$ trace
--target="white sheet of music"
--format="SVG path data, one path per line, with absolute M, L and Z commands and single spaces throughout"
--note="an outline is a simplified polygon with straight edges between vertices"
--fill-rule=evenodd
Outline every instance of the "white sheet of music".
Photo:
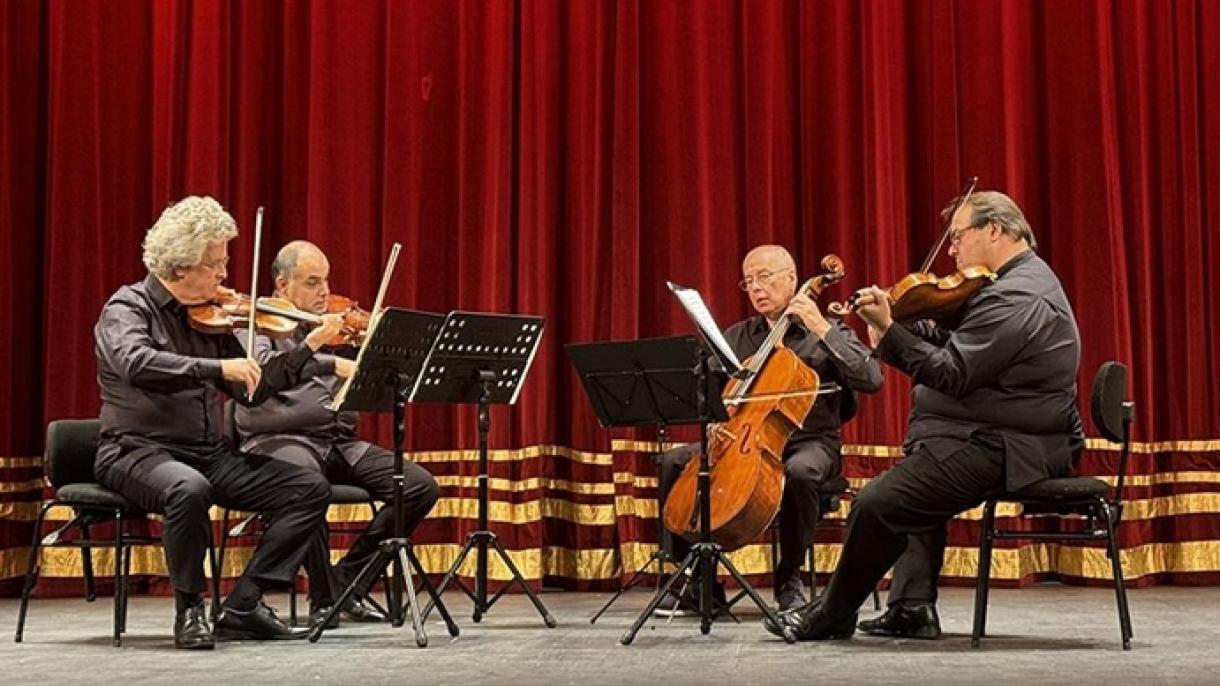
M 731 374 L 735 373 L 741 368 L 741 364 L 716 323 L 698 291 L 672 282 L 666 282 L 669 288 L 678 299 L 707 342 L 713 347 L 716 354 L 727 367 L 731 364 L 731 368 L 726 370 Z

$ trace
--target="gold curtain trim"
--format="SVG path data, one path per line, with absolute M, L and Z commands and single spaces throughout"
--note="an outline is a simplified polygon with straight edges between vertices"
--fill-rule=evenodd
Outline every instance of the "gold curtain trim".
M 613 483 L 587 483 L 547 477 L 533 477 L 525 479 L 515 480 L 499 478 L 488 478 L 489 489 L 517 493 L 541 489 L 564 491 L 586 495 L 602 495 L 611 496 L 615 492 Z M 476 488 L 478 484 L 477 476 L 445 475 L 434 477 L 438 484 L 444 487 Z
M 1220 484 L 1220 471 L 1182 471 L 1178 472 L 1164 472 L 1149 474 L 1128 475 L 1124 480 L 1124 486 L 1146 487 L 1159 485 L 1192 483 L 1199 484 Z M 614 483 L 642 488 L 658 488 L 659 478 L 651 476 L 643 476 L 630 472 L 615 472 Z M 858 493 L 873 479 L 868 478 L 848 478 L 849 487 Z M 1098 475 L 1094 477 L 1106 482 L 1112 486 L 1116 485 L 1117 477 L 1112 475 Z
M 643 476 L 630 472 L 616 472 L 614 475 L 614 480 L 616 484 L 630 485 L 641 488 L 655 488 L 659 486 L 659 480 L 657 477 Z
M 494 500 L 489 502 L 488 516 L 491 521 L 515 524 L 527 524 L 539 521 L 544 517 L 566 520 L 580 525 L 614 526 L 616 516 L 634 516 L 647 519 L 657 518 L 657 501 L 653 498 L 617 494 L 612 505 L 577 503 L 557 498 L 545 498 L 516 504 Z M 1124 522 L 1143 521 L 1166 517 L 1220 513 L 1220 493 L 1203 492 L 1174 494 L 1150 498 L 1124 501 Z M 428 518 L 477 519 L 477 498 L 441 498 Z M 14 503 L 0 503 L 0 519 L 33 522 L 41 505 L 38 501 Z M 372 517 L 368 507 L 360 504 L 331 506 L 327 516 L 330 522 L 366 522 Z M 51 522 L 67 521 L 73 515 L 68 507 L 56 506 L 48 513 L 47 520 Z M 997 517 L 1014 517 L 1021 513 L 1018 505 L 1003 502 L 997 509 Z M 957 520 L 976 521 L 982 518 L 982 506 L 957 514 Z M 845 501 L 838 511 L 827 516 L 832 519 L 844 519 L 850 511 L 851 501 Z M 246 516 L 244 512 L 230 511 L 229 521 L 235 523 Z M 211 510 L 212 521 L 220 521 L 222 509 L 215 507 Z M 149 515 L 153 519 L 159 519 L 159 515 Z
M 616 522 L 615 506 L 611 505 L 586 504 L 554 499 L 547 499 L 517 504 L 493 501 L 488 503 L 488 518 L 492 521 L 515 524 L 527 524 L 540 521 L 544 517 L 567 520 L 576 524 L 592 526 L 614 526 Z M 478 502 L 476 498 L 440 498 L 428 518 L 450 518 L 477 519 Z
M 1131 442 L 1130 451 L 1137 454 L 1157 454 L 1170 452 L 1197 453 L 1220 452 L 1220 439 L 1209 439 L 1205 440 L 1174 440 L 1147 442 Z M 844 444 L 841 451 L 845 455 L 900 458 L 903 454 L 901 446 L 858 444 Z M 659 452 L 664 449 L 685 445 L 685 443 L 670 443 L 660 446 L 654 441 L 639 441 L 623 439 L 612 440 L 611 448 L 613 452 Z M 1086 438 L 1086 449 L 1102 451 L 1121 451 L 1121 445 L 1100 437 Z
M 577 462 L 602 466 L 612 465 L 613 452 L 656 452 L 685 444 L 672 441 L 661 446 L 656 441 L 641 441 L 625 439 L 614 439 L 611 446 L 612 453 L 582 451 L 561 445 L 541 444 L 513 450 L 505 449 L 490 450 L 488 458 L 493 461 L 509 461 L 539 457 L 545 455 L 562 456 Z M 1131 452 L 1141 454 L 1153 454 L 1169 452 L 1220 452 L 1220 439 L 1187 439 L 1131 443 Z M 407 452 L 407 459 L 420 462 L 476 461 L 478 457 L 477 449 L 460 450 Z M 858 444 L 843 445 L 844 454 L 880 457 L 901 457 L 902 453 L 900 446 Z M 0 468 L 36 467 L 43 464 L 42 456 L 0 456 Z M 1119 451 L 1120 445 L 1099 437 L 1085 439 L 1087 449 L 1096 450 Z
M 0 493 L 14 493 L 32 491 L 40 491 L 43 486 L 43 478 L 21 481 L 0 481 Z
M 1144 499 L 1124 500 L 1123 522 L 1143 521 L 1163 517 L 1220 513 L 1220 493 L 1183 493 Z M 658 515 L 657 499 L 620 494 L 615 499 L 615 507 L 621 516 L 634 516 L 646 519 L 656 519 Z M 1021 506 L 1011 503 L 1001 503 L 997 508 L 997 518 L 1010 518 L 1021 514 Z M 958 514 L 955 519 L 970 521 L 982 520 L 983 508 L 979 506 Z M 827 515 L 831 519 L 844 519 L 850 511 L 851 501 L 845 501 L 837 512 Z
M 506 462 L 537 458 L 546 455 L 566 458 L 575 462 L 599 466 L 612 466 L 614 456 L 610 453 L 585 452 L 564 446 L 545 444 L 512 450 L 508 449 L 490 450 L 488 456 L 490 462 Z M 474 449 L 458 450 L 411 452 L 405 453 L 407 459 L 418 463 L 478 461 L 478 451 Z
M 527 580 L 536 580 L 546 576 L 558 576 L 582 580 L 604 580 L 620 578 L 622 569 L 615 549 L 575 549 L 549 546 L 541 549 L 509 550 L 509 556 Z M 79 550 L 68 548 L 49 548 L 40 553 L 40 575 L 49 578 L 83 578 L 82 558 Z M 436 574 L 447 572 L 462 546 L 450 544 L 426 544 L 413 547 L 425 571 Z M 134 546 L 132 560 L 132 574 L 167 576 L 163 552 L 158 546 Z M 24 576 L 28 558 L 28 549 L 0 550 L 0 578 Z M 252 546 L 234 546 L 227 549 L 222 578 L 234 578 L 241 574 L 253 551 Z M 95 548 L 93 552 L 94 572 L 99 577 L 111 577 L 114 572 L 114 557 L 112 548 Z M 498 555 L 490 555 L 488 568 L 490 579 L 501 582 L 511 581 L 511 574 Z M 463 563 L 458 574 L 467 577 L 474 577 L 476 560 L 472 553 Z M 331 551 L 332 562 L 338 562 L 347 550 L 337 549 Z M 205 573 L 210 576 L 210 567 L 205 566 Z
M 1048 542 L 1030 543 L 1014 548 L 994 549 L 992 561 L 992 579 L 1017 581 L 1030 574 L 1055 573 L 1095 580 L 1112 580 L 1111 566 L 1103 548 L 1078 546 Z M 1195 573 L 1220 571 L 1220 540 L 1175 543 L 1153 543 L 1119 551 L 1125 580 L 1133 580 L 1150 574 L 1167 573 Z M 759 575 L 772 573 L 770 543 L 750 544 L 728 555 L 742 574 Z M 946 548 L 942 577 L 977 578 L 979 553 L 977 546 L 955 547 Z M 639 568 L 656 549 L 656 545 L 634 542 L 622 544 L 623 566 L 630 571 Z M 815 545 L 816 566 L 819 573 L 832 573 L 840 561 L 842 545 L 837 542 Z M 806 559 L 801 567 L 808 570 Z
M 1130 442 L 1130 452 L 1140 454 L 1154 454 L 1170 452 L 1215 452 L 1220 451 L 1220 439 L 1210 439 L 1208 440 L 1173 440 L 1149 442 Z M 1121 450 L 1121 444 L 1111 442 L 1103 438 L 1086 438 L 1086 449 L 1112 451 L 1117 452 Z
M 655 549 L 655 545 L 633 542 L 621 546 L 621 557 L 612 549 L 574 549 L 562 547 L 509 551 L 510 556 L 528 580 L 536 580 L 545 574 L 584 580 L 618 579 L 625 570 L 639 569 Z M 1103 548 L 1074 546 L 1056 543 L 1032 543 L 1018 547 L 993 550 L 992 578 L 1014 582 L 1030 574 L 1055 573 L 1095 580 L 1111 580 L 1110 564 Z M 1120 551 L 1125 578 L 1129 580 L 1156 573 L 1195 573 L 1220 571 L 1220 541 L 1147 544 Z M 83 574 L 79 549 L 53 548 L 42 551 L 41 574 L 46 577 L 81 578 Z M 949 547 L 946 552 L 942 576 L 971 579 L 977 575 L 979 550 L 975 547 Z M 753 544 L 728 555 L 743 574 L 760 575 L 771 573 L 770 543 Z M 426 572 L 442 574 L 452 563 L 461 547 L 454 544 L 427 544 L 414 547 Z M 132 573 L 166 576 L 164 555 L 158 546 L 134 546 Z M 28 548 L 0 549 L 0 579 L 24 575 Z M 814 547 L 818 572 L 832 572 L 840 560 L 841 544 L 829 543 Z M 239 576 L 254 548 L 247 546 L 236 546 L 226 551 L 225 578 Z M 113 551 L 109 548 L 93 549 L 94 571 L 100 577 L 113 576 Z M 495 555 L 489 557 L 489 578 L 503 582 L 512 578 L 507 569 Z M 474 576 L 474 555 L 468 557 L 459 572 L 465 577 Z M 338 560 L 346 551 L 333 550 L 331 559 Z
M 677 442 L 667 442 L 662 444 L 655 441 L 642 441 L 626 439 L 614 439 L 611 443 L 611 448 L 612 452 L 635 452 L 652 453 L 663 452 L 672 448 L 686 445 L 685 443 Z

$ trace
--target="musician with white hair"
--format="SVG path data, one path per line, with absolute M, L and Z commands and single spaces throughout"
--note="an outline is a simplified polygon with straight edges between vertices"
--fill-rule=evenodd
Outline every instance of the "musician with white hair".
M 281 639 L 302 637 L 282 623 L 262 600 L 264 590 L 293 581 L 312 537 L 325 536 L 325 516 L 330 492 L 327 482 L 316 472 L 278 460 L 241 452 L 222 436 L 221 392 L 243 404 L 257 404 L 279 389 L 299 382 L 301 371 L 321 345 L 341 329 L 342 319 L 331 315 L 294 352 L 266 359 L 262 365 L 247 357 L 235 334 L 201 334 L 189 322 L 186 307 L 210 301 L 227 275 L 227 244 L 238 234 L 233 218 L 214 198 L 190 196 L 168 207 L 145 235 L 143 259 L 149 274 L 139 282 L 123 286 L 105 303 L 94 331 L 101 401 L 101 437 L 94 470 L 99 483 L 123 495 L 144 510 L 163 514 L 162 537 L 169 574 L 176 595 L 175 646 L 188 649 L 211 649 L 215 640 L 204 610 L 204 558 L 211 541 L 210 507 L 214 504 L 268 514 L 268 527 L 228 598 L 216 626 L 217 639 Z

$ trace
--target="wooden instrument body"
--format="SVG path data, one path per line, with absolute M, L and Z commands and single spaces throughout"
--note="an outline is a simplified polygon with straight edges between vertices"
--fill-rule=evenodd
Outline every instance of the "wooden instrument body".
M 904 323 L 930 318 L 943 328 L 952 328 L 956 326 L 962 307 L 966 301 L 984 287 L 996 280 L 996 275 L 984 266 L 969 266 L 948 276 L 938 278 L 934 274 L 923 272 L 908 274 L 887 291 L 891 305 L 891 315 L 894 320 Z
M 738 549 L 753 540 L 767 528 L 778 512 L 782 498 L 784 479 L 783 450 L 790 436 L 803 422 L 814 403 L 819 381 L 817 374 L 788 348 L 776 348 L 751 382 L 743 401 L 730 409 L 730 420 L 709 428 L 709 460 L 713 468 L 710 473 L 711 539 L 727 551 Z M 668 496 L 663 515 L 668 530 L 691 540 L 699 540 L 698 475 L 701 462 L 697 453 L 687 464 Z M 723 393 L 727 400 L 737 396 L 739 382 L 734 381 Z M 764 396 L 766 400 L 748 401 L 751 395 Z

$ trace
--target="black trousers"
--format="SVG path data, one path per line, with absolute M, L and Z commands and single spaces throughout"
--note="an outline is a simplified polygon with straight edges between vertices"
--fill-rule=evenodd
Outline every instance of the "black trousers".
M 337 564 L 331 568 L 328 542 L 323 538 L 320 543 L 315 539 L 305 559 L 305 567 L 310 579 L 310 599 L 315 606 L 330 605 L 377 551 L 379 542 L 393 535 L 393 516 L 391 504 L 393 495 L 394 453 L 375 445 L 370 446 L 365 454 L 353 463 L 349 463 L 338 448 L 333 446 L 324 455 L 307 443 L 286 438 L 262 443 L 259 447 L 260 452 L 320 475 L 330 483 L 359 486 L 369 491 L 373 497 L 386 503 Z M 439 494 L 438 485 L 430 473 L 415 463 L 407 461 L 403 464 L 404 480 L 404 535 L 409 535 L 434 507 Z M 372 577 L 357 593 L 367 595 L 369 586 L 377 577 Z
M 909 607 L 936 603 L 938 599 L 938 580 L 943 564 L 947 538 L 947 524 L 924 533 L 907 535 L 907 547 L 894 565 L 887 602 L 888 606 L 901 605 Z
M 982 503 L 987 495 L 1003 486 L 1005 473 L 1003 446 L 997 441 L 976 437 L 959 449 L 939 456 L 921 446 L 863 489 L 853 505 L 840 561 L 823 596 L 824 610 L 830 618 L 844 618 L 855 613 L 888 569 L 900 563 L 895 572 L 907 578 L 898 582 L 904 589 L 896 592 L 899 600 L 919 600 L 918 596 L 935 600 L 935 585 L 943 560 L 946 525 L 953 516 Z
M 291 464 L 221 446 L 195 450 L 180 447 L 133 443 L 108 452 L 116 456 L 96 464 L 95 473 L 102 486 L 115 490 L 145 510 L 163 514 L 162 539 L 171 582 L 178 592 L 201 595 L 207 586 L 202 563 L 212 542 L 209 508 L 214 504 L 235 509 L 268 513 L 270 522 L 242 575 L 263 582 L 291 582 L 301 565 L 308 548 L 326 540 L 325 516 L 329 498 L 329 485 L 318 473 Z
M 836 445 L 813 438 L 788 442 L 784 451 L 785 482 L 778 519 L 779 557 L 774 574 L 774 584 L 777 589 L 784 583 L 799 573 L 800 566 L 813 540 L 814 531 L 819 518 L 820 489 L 823 484 L 838 474 L 841 468 L 841 458 Z M 699 445 L 695 444 L 672 449 L 662 456 L 659 479 L 660 501 L 664 502 L 686 464 L 699 453 Z M 679 561 L 689 553 L 689 542 L 668 531 L 663 544 Z

